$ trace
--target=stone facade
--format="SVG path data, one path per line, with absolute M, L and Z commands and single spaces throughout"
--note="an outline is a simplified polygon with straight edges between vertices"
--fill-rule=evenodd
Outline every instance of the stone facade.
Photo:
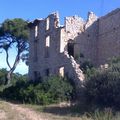
M 84 80 L 84 76 L 82 72 L 79 68 L 79 64 L 80 62 L 77 58 L 81 56 L 82 54 L 81 60 L 90 60 L 94 65 L 98 66 L 106 63 L 108 59 L 113 57 L 113 56 L 117 57 L 120 56 L 120 9 L 116 9 L 110 13 L 105 16 L 98 18 L 97 17 L 94 13 L 90 12 L 88 14 L 88 19 L 85 21 L 81 18 L 77 16 L 67 17 L 65 18 L 65 22 L 64 26 L 60 26 L 58 13 L 54 13 L 48 16 L 47 18 L 43 19 L 37 19 L 32 22 L 29 23 L 30 33 L 29 42 L 30 40 L 30 47 L 29 68 L 29 78 L 32 80 L 51 75 L 55 75 L 58 74 L 62 76 L 66 75 L 71 78 L 75 79 L 75 84 L 78 85 L 78 80 L 80 84 Z

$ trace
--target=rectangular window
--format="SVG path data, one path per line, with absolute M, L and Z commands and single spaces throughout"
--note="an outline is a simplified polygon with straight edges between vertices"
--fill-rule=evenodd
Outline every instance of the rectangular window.
M 35 71 L 33 72 L 34 74 L 34 80 L 36 81 L 40 81 L 41 79 L 41 75 L 39 71 Z
M 36 25 L 35 28 L 35 38 L 38 37 L 38 25 Z
M 49 69 L 46 69 L 45 71 L 45 75 L 48 76 L 49 76 L 50 72 Z
M 45 47 L 45 58 L 48 58 L 49 56 L 49 47 Z
M 46 21 L 46 30 L 49 30 L 49 24 L 50 26 L 49 19 L 50 18 L 47 18 Z
M 36 71 L 34 71 L 34 80 L 36 81 L 38 78 L 38 72 Z
M 37 42 L 35 40 L 34 45 L 34 61 L 36 62 L 38 60 L 38 56 L 37 51 L 38 53 L 37 48 Z
M 64 77 L 64 67 L 60 67 L 59 70 L 59 75 L 62 77 Z
M 48 36 L 46 37 L 45 46 L 45 57 L 48 58 L 49 57 L 50 45 L 50 36 Z
M 46 39 L 46 47 L 50 47 L 50 36 L 47 36 Z

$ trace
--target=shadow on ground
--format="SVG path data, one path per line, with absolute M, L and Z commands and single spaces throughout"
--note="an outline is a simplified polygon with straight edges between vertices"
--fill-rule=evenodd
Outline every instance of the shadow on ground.
M 76 106 L 72 106 L 68 107 L 67 105 L 67 107 L 53 106 L 48 106 L 43 109 L 43 112 L 49 113 L 57 115 L 61 115 L 64 116 L 69 115 L 74 117 L 75 116 L 82 116 L 80 115 L 84 114 L 85 110 L 82 109 L 85 107 L 77 105 Z

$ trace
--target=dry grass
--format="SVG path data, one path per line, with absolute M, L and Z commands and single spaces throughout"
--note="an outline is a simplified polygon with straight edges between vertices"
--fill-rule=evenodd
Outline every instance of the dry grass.
M 28 109 L 26 108 L 22 108 L 21 106 L 6 102 L 2 101 L 0 101 L 0 111 L 3 111 L 1 112 L 0 113 L 0 120 L 44 120 L 40 118 L 41 119 L 35 119 L 38 117 L 35 116 L 36 114 Z
M 31 109 L 35 111 L 39 114 L 41 114 L 41 116 L 48 120 L 89 120 L 87 119 L 83 119 L 79 116 L 81 116 L 80 114 L 73 111 L 73 108 L 66 106 L 62 106 L 62 107 L 59 105 L 49 105 L 45 106 L 31 105 L 25 105 L 23 106 Z
M 12 108 L 9 103 L 1 101 L 0 102 L 0 120 L 25 120 L 23 115 L 22 114 L 18 114 L 16 110 L 14 108 L 13 110 L 13 106 Z M 2 116 L 2 117 L 1 118 L 1 116 Z
M 73 107 L 66 106 L 54 105 L 45 106 L 35 105 L 20 105 L 7 102 L 3 101 L 0 101 L 0 120 L 108 120 L 108 118 L 110 118 L 109 120 L 120 120 L 120 113 L 119 113 L 115 116 L 112 117 L 108 117 L 112 115 L 112 112 L 99 112 L 99 111 L 94 115 L 94 119 L 92 115 L 91 118 L 86 117 L 86 115 L 82 115 L 78 112 L 74 110 L 76 109 Z
M 70 109 L 68 108 L 62 107 L 56 106 L 58 105 L 49 106 L 45 106 L 29 105 L 23 105 L 13 104 L 8 102 L 0 101 L 0 120 L 82 120 L 81 118 L 75 115 L 73 115 L 70 113 Z

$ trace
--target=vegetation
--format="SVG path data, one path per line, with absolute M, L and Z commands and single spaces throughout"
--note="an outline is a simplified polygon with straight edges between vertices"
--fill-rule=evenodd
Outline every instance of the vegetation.
M 119 120 L 120 118 L 119 112 L 114 113 L 112 110 L 113 109 L 107 108 L 103 110 L 102 111 L 97 109 L 97 110 L 94 111 L 96 112 L 89 114 L 91 113 L 86 113 L 86 114 L 82 116 L 82 120 Z
M 6 76 L 5 80 L 6 80 L 5 82 L 6 84 L 9 83 L 12 77 L 12 74 L 16 68 L 21 58 L 23 53 L 28 50 L 28 32 L 27 21 L 23 21 L 25 20 L 18 18 L 14 18 L 16 19 L 10 20 L 8 19 L 3 22 L 0 27 L 0 48 L 4 50 L 6 54 L 6 62 L 9 68 L 9 70 Z M 10 56 L 9 51 L 11 48 L 15 48 L 17 53 L 15 57 L 15 61 L 14 61 L 13 65 L 10 64 L 9 59 Z
M 86 72 L 86 78 L 87 78 L 84 83 L 84 91 L 83 89 L 84 95 L 84 102 L 80 101 L 84 105 L 80 105 L 68 107 L 43 107 L 42 112 L 49 112 L 51 113 L 53 111 L 57 112 L 57 109 L 61 116 L 62 113 L 59 111 L 64 111 L 64 113 L 69 114 L 76 116 L 76 115 L 80 117 L 81 120 L 119 120 L 120 116 L 119 114 L 120 106 L 120 58 L 114 58 L 113 60 L 109 62 L 107 66 L 101 66 L 103 67 L 97 69 L 87 63 L 83 65 L 84 71 L 85 74 Z M 9 86 L 4 86 L 0 93 L 1 98 L 12 101 L 17 101 L 22 103 L 26 103 L 44 105 L 56 103 L 58 103 L 62 101 L 66 101 L 70 100 L 75 97 L 74 96 L 74 88 L 67 79 L 64 79 L 60 77 L 56 76 L 54 76 L 33 83 L 27 81 L 26 75 L 14 74 L 13 73 L 13 77 Z M 7 72 L 6 69 L 1 69 L 0 72 L 0 85 L 3 85 L 5 81 L 5 77 L 4 77 Z M 66 109 L 69 113 L 65 113 Z
M 88 75 L 88 79 L 85 81 L 86 95 L 86 102 L 92 105 L 92 106 L 96 106 L 95 109 L 96 107 L 101 108 L 110 107 L 114 109 L 120 109 L 120 78 L 120 60 L 119 58 L 114 60 L 108 64 L 108 68 L 101 68 L 94 70 L 92 68 L 92 73 L 94 73 L 90 75 L 90 70 L 87 71 L 89 71 L 87 77 Z
M 2 93 L 1 92 L 1 97 L 5 99 L 11 100 L 18 101 L 22 103 L 39 104 L 47 104 L 60 102 L 66 100 L 70 100 L 72 95 L 73 89 L 72 85 L 65 79 L 64 79 L 60 77 L 51 77 L 46 79 L 39 83 L 31 83 L 24 80 L 22 76 L 21 78 L 23 79 L 16 82 L 17 83 L 13 82 L 14 84 L 4 89 Z
M 5 81 L 5 77 L 7 73 L 7 70 L 3 68 L 3 69 L 0 70 L 0 85 L 4 85 Z
M 26 56 L 28 59 L 28 34 L 29 34 L 27 25 L 27 21 L 23 21 L 25 20 L 18 18 L 17 18 L 10 20 L 8 19 L 3 22 L 0 27 L 0 49 L 4 50 L 6 55 L 6 62 L 9 68 L 9 72 L 5 69 L 0 69 L 0 97 L 3 99 L 12 101 L 16 101 L 22 103 L 37 104 L 42 105 L 46 105 L 55 103 L 59 103 L 64 101 L 68 101 L 75 97 L 75 91 L 74 86 L 72 86 L 70 82 L 66 78 L 62 78 L 57 76 L 52 76 L 42 80 L 38 80 L 37 82 L 33 82 L 27 81 L 27 75 L 22 75 L 17 73 L 13 73 L 19 63 L 20 60 L 26 60 Z M 82 87 L 80 92 L 84 92 L 80 95 L 84 98 L 80 99 L 79 98 L 81 104 L 76 106 L 66 107 L 67 106 L 60 108 L 62 107 L 55 106 L 51 107 L 44 107 L 41 112 L 52 112 L 53 109 L 56 113 L 59 108 L 59 110 L 60 114 L 71 113 L 77 115 L 76 112 L 81 118 L 81 120 L 119 120 L 120 118 L 119 112 L 120 110 L 120 58 L 112 58 L 106 66 L 104 65 L 100 68 L 94 68 L 90 61 L 86 61 L 81 64 L 80 66 L 86 76 L 86 80 L 84 82 L 84 87 Z M 13 65 L 11 65 L 9 61 L 9 57 L 11 57 L 9 53 L 9 50 L 15 48 L 17 53 L 15 57 L 15 59 Z M 84 55 L 81 53 L 80 55 L 76 55 L 75 58 L 76 60 L 81 62 L 80 58 L 84 58 Z M 10 110 L 11 110 L 11 108 L 1 104 L 1 101 L 0 104 L 0 108 L 4 108 L 5 111 Z M 6 85 L 4 84 L 9 84 L 10 85 Z
M 0 87 L 2 90 L 2 87 L 5 87 L 16 84 L 17 81 L 26 81 L 27 77 L 27 75 L 22 75 L 18 73 L 13 73 L 12 78 L 12 79 L 9 85 L 5 85 L 6 78 L 6 74 L 9 72 L 7 70 L 3 68 L 4 69 L 0 69 Z
M 84 74 L 88 75 L 88 71 L 90 72 L 92 70 L 94 69 L 94 67 L 93 64 L 89 60 L 87 60 L 81 63 L 80 68 L 84 72 Z M 92 75 L 92 73 L 90 73 Z M 89 71 L 90 70 L 90 71 Z

